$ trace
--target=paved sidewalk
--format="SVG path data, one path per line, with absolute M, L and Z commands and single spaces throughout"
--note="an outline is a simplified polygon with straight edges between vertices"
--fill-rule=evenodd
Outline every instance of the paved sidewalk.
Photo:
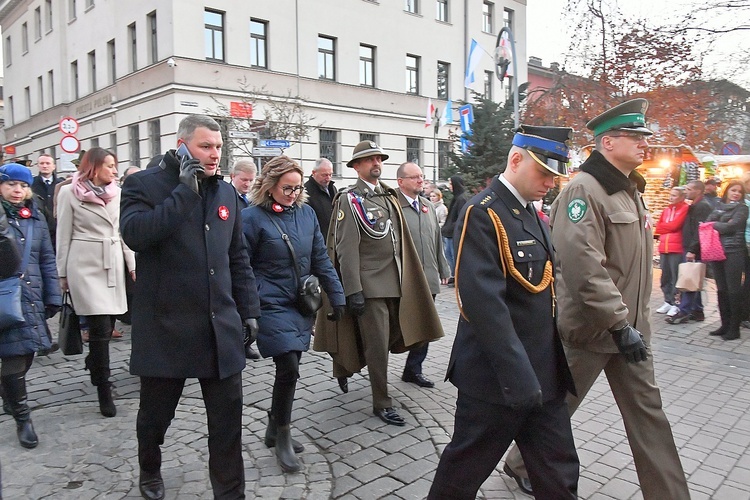
M 457 313 L 453 289 L 444 287 L 436 302 L 448 336 L 432 345 L 423 370 L 437 385 L 432 390 L 399 381 L 405 355 L 392 356 L 390 370 L 391 392 L 408 424 L 404 427 L 387 426 L 371 414 L 371 397 L 366 373 L 351 378 L 349 394 L 342 394 L 332 376 L 329 356 L 311 352 L 304 353 L 293 418 L 294 436 L 307 447 L 301 455 L 306 469 L 300 474 L 283 475 L 273 453 L 262 444 L 274 370 L 272 360 L 251 362 L 245 371 L 244 448 L 248 498 L 283 499 L 425 499 L 442 449 L 452 434 L 456 389 L 442 380 L 455 333 Z M 140 498 L 137 485 L 138 473 L 135 421 L 138 405 L 138 380 L 128 374 L 129 330 L 126 326 L 124 339 L 111 342 L 113 376 L 116 386 L 118 415 L 111 419 L 99 415 L 96 393 L 83 369 L 83 355 L 66 357 L 59 353 L 36 359 L 28 377 L 29 396 L 40 444 L 35 450 L 22 449 L 17 441 L 12 417 L 0 415 L 0 455 L 4 499 L 105 499 Z M 655 314 L 654 350 L 657 378 L 694 499 L 750 500 L 750 330 L 742 330 L 742 340 L 726 342 L 706 335 L 718 322 L 714 292 L 710 291 L 706 322 L 671 326 Z M 574 417 L 574 432 L 581 461 L 580 497 L 586 499 L 642 499 L 620 416 L 605 380 L 600 378 Z M 205 416 L 198 383 L 189 382 L 165 442 L 163 473 L 169 499 L 212 498 L 208 477 Z M 528 499 L 509 478 L 497 470 L 484 484 L 479 498 L 496 499 Z M 662 302 L 657 284 L 651 294 L 654 308 Z

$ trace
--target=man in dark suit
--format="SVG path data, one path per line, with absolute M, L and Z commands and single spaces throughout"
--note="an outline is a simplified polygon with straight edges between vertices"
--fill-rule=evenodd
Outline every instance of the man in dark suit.
M 33 180 L 31 187 L 34 194 L 38 197 L 42 204 L 40 208 L 45 216 L 49 230 L 53 247 L 55 247 L 56 237 L 56 220 L 54 212 L 54 200 L 55 186 L 63 181 L 57 177 L 55 171 L 56 171 L 55 160 L 49 155 L 45 154 L 41 154 L 38 158 L 37 162 L 39 173 Z
M 454 238 L 459 239 L 455 275 L 461 314 L 446 377 L 458 388 L 454 436 L 442 454 L 428 499 L 474 499 L 481 485 L 491 473 L 514 439 L 528 465 L 530 480 L 538 499 L 573 499 L 577 497 L 579 465 L 565 399 L 566 393 L 575 391 L 556 325 L 554 285 L 554 254 L 548 230 L 540 221 L 531 203 L 542 198 L 554 184 L 556 176 L 565 175 L 571 128 L 522 126 L 515 135 L 504 172 L 492 180 L 489 187 L 472 198 L 459 216 Z
M 231 174 L 231 184 L 235 189 L 240 200 L 240 205 L 242 209 L 247 208 L 250 204 L 248 197 L 257 174 L 257 168 L 252 160 L 244 159 L 237 161 L 233 166 Z
M 135 290 L 132 320 L 132 348 L 130 371 L 141 379 L 140 404 L 136 422 L 140 471 L 139 488 L 146 499 L 164 498 L 160 447 L 170 424 L 187 378 L 199 378 L 208 420 L 209 474 L 215 498 L 244 498 L 245 481 L 242 453 L 242 371 L 245 366 L 243 325 L 253 336 L 261 310 L 241 224 L 239 200 L 233 188 L 218 175 L 222 141 L 219 123 L 207 116 L 189 115 L 180 122 L 177 132 L 177 145 L 186 145 L 187 151 L 169 150 L 158 167 L 128 176 L 122 190 L 121 231 L 124 241 L 136 252 L 139 272 Z
M 332 181 L 333 169 L 332 163 L 327 158 L 321 158 L 316 161 L 315 167 L 312 171 L 310 178 L 304 185 L 307 196 L 306 203 L 312 207 L 316 214 L 324 239 L 326 238 L 333 208 L 332 203 L 337 191 Z

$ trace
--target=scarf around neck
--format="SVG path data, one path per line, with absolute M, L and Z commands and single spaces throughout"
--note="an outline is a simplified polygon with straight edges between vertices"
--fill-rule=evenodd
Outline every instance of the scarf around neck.
M 105 186 L 97 186 L 90 180 L 85 180 L 80 177 L 80 173 L 76 172 L 73 177 L 72 183 L 74 196 L 80 201 L 93 203 L 104 206 L 112 200 L 119 192 L 119 188 L 114 181 Z

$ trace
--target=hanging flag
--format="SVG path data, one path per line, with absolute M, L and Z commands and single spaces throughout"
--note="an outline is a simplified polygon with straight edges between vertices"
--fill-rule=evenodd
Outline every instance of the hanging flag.
M 440 117 L 440 125 L 442 126 L 454 124 L 453 117 L 452 101 L 448 100 L 446 104 Z
M 432 119 L 435 112 L 435 107 L 432 103 L 430 98 L 429 97 L 427 108 L 425 120 L 425 127 L 429 127 L 432 123 Z
M 483 55 L 483 50 L 476 40 L 472 38 L 471 42 L 465 76 L 465 87 L 470 88 L 475 81 L 475 71 L 479 64 Z

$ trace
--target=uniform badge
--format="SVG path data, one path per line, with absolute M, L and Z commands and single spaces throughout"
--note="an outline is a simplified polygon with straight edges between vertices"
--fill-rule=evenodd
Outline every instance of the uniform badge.
M 516 241 L 516 245 L 520 247 L 523 246 L 529 246 L 534 245 L 536 244 L 536 240 L 532 240 L 534 239 L 530 240 L 524 240 Z
M 520 211 L 518 209 L 514 208 L 513 207 L 512 211 L 514 215 L 520 215 Z
M 21 218 L 26 219 L 30 218 L 32 213 L 31 212 L 29 208 L 25 207 L 24 207 L 20 209 L 18 213 Z
M 575 198 L 569 202 L 567 209 L 567 213 L 570 220 L 574 223 L 579 222 L 584 216 L 586 212 L 588 207 L 586 201 L 580 198 Z
M 273 203 L 272 206 L 272 210 L 277 213 L 283 212 L 284 210 L 284 208 L 278 203 Z
M 344 212 L 343 210 L 339 210 L 337 214 L 337 220 L 340 221 L 344 219 Z

